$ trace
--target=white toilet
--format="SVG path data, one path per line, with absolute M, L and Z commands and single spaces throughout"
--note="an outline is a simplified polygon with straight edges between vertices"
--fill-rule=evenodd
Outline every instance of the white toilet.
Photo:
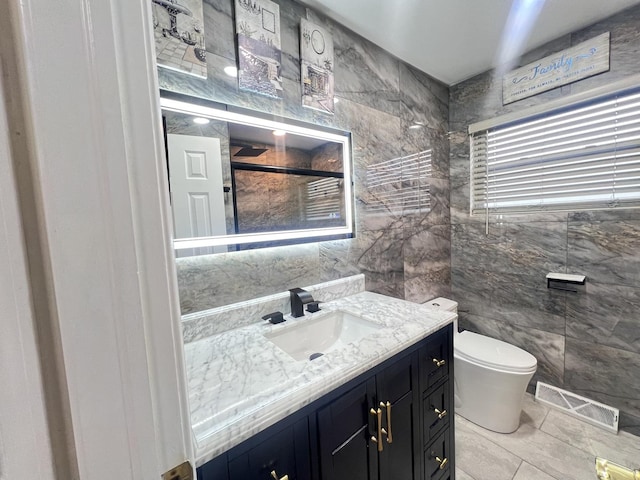
M 467 331 L 458 333 L 457 317 L 454 323 L 454 361 L 455 403 L 456 413 L 481 426 L 490 430 L 502 433 L 511 433 L 518 428 L 524 394 L 527 386 L 537 368 L 537 361 L 534 356 L 515 346 L 499 340 Z M 440 297 L 426 303 L 428 306 L 457 313 L 457 302 Z

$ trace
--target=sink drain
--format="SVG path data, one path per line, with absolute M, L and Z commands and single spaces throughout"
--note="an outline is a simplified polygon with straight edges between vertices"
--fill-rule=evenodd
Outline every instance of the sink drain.
M 323 353 L 321 353 L 317 352 L 319 353 L 314 353 L 309 356 L 309 360 L 313 360 L 322 356 L 323 356 Z

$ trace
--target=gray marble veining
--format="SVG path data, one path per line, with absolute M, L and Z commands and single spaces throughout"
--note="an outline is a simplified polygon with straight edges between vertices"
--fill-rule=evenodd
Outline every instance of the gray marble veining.
M 203 10 L 205 22 L 205 40 L 207 52 L 224 57 L 231 60 L 235 63 L 235 43 L 234 39 L 235 31 L 233 19 L 233 0 L 203 0 Z
M 377 46 L 365 41 L 354 33 L 345 29 L 334 29 L 334 44 L 336 61 L 335 78 L 335 90 L 337 95 L 361 104 L 395 115 L 399 113 L 399 61 Z
M 635 416 L 640 418 L 640 406 L 638 402 L 640 395 L 640 376 L 636 373 L 640 371 L 640 354 L 578 340 L 567 337 L 566 342 L 565 369 L 565 387 L 569 390 L 581 395 L 619 408 Z
M 323 311 L 298 319 L 289 318 L 284 324 L 272 325 L 268 323 L 254 324 L 190 343 L 185 346 L 185 356 L 192 426 L 197 448 L 197 466 L 202 464 L 364 372 L 451 322 L 454 317 L 454 313 L 437 311 L 421 305 L 368 292 L 358 294 L 327 302 L 323 307 Z M 283 330 L 309 319 L 318 317 L 336 309 L 350 312 L 379 325 L 380 329 L 340 349 L 329 352 L 313 361 L 295 361 L 266 338 L 265 333 Z
M 450 246 L 450 226 L 445 224 L 422 228 L 407 232 L 405 227 L 404 252 L 404 268 L 405 272 L 404 283 L 404 298 L 413 302 L 421 303 L 440 296 L 451 297 L 450 284 L 451 267 L 450 262 L 451 255 Z
M 347 243 L 341 243 L 341 248 L 336 248 L 335 243 L 321 244 L 320 251 L 323 266 L 330 266 L 333 270 L 347 273 L 351 268 L 365 274 L 367 290 L 403 299 L 404 288 L 403 233 L 401 228 L 390 228 L 385 230 L 369 231 L 360 231 L 357 237 Z
M 567 265 L 570 270 L 586 275 L 597 282 L 640 287 L 640 269 L 637 264 L 640 247 L 640 210 L 633 210 L 628 213 L 635 213 L 635 219 L 612 221 L 585 222 L 577 221 L 569 221 L 568 228 L 568 250 Z
M 424 73 L 412 67 L 401 62 L 399 66 L 399 77 L 401 109 L 400 113 L 404 123 L 408 126 L 418 122 L 429 128 L 443 133 L 448 130 L 448 124 L 445 119 L 448 114 L 448 88 L 444 85 L 433 81 L 433 79 Z
M 613 347 L 640 354 L 640 299 L 640 288 L 621 285 L 604 284 L 589 280 L 586 286 L 586 294 L 567 294 L 567 336 L 580 340 Z
M 176 260 L 182 313 L 190 313 L 270 294 L 301 285 L 310 285 L 320 282 L 318 244 L 292 246 L 234 252 L 204 256 L 181 258 Z
M 187 343 L 230 330 L 257 323 L 263 322 L 260 318 L 269 313 L 279 311 L 286 314 L 290 312 L 290 293 L 286 291 L 267 296 L 260 297 L 182 316 L 182 326 L 184 342 Z M 365 290 L 365 284 L 364 275 L 361 274 L 308 286 L 300 286 L 312 294 L 314 300 L 324 302 L 334 300 L 361 292 Z
M 494 319 L 524 328 L 535 328 L 554 333 L 564 334 L 565 322 L 565 292 L 547 289 L 545 280 L 537 276 L 499 272 L 473 267 L 468 264 L 460 265 L 454 255 L 452 261 L 452 290 L 455 299 L 459 299 L 459 310 L 463 313 L 468 313 Z
M 476 268 L 500 272 L 535 276 L 539 277 L 541 286 L 545 284 L 544 278 L 548 272 L 564 271 L 567 254 L 567 228 L 566 223 L 555 222 L 513 223 L 491 223 L 488 235 L 483 224 L 457 224 L 452 227 L 453 254 L 460 265 L 472 265 Z

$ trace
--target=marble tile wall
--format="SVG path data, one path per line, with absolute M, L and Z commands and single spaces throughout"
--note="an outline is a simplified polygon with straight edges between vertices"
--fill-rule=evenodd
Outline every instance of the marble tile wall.
M 190 313 L 278 292 L 291 287 L 314 284 L 360 273 L 366 274 L 366 289 L 418 302 L 450 293 L 450 231 L 449 198 L 448 88 L 338 24 L 291 0 L 275 0 L 280 4 L 284 100 L 276 100 L 238 90 L 236 80 L 223 73 L 223 68 L 236 63 L 232 0 L 204 0 L 208 76 L 206 80 L 159 68 L 160 88 L 350 131 L 353 136 L 357 233 L 354 239 L 178 259 L 177 274 L 183 313 Z M 377 200 L 367 184 L 367 168 L 381 162 L 425 150 L 432 149 L 433 176 L 430 180 L 432 210 L 427 213 L 408 215 L 390 209 L 373 212 L 367 207 Z M 301 18 L 307 18 L 332 31 L 335 50 L 335 89 L 338 102 L 333 116 L 302 107 L 299 62 L 299 26 Z M 418 131 L 406 128 L 418 120 L 426 126 Z
M 622 428 L 640 434 L 640 349 L 640 210 L 574 212 L 533 215 L 508 215 L 490 219 L 489 234 L 485 233 L 485 219 L 469 216 L 469 146 L 466 132 L 469 124 L 600 86 L 640 72 L 637 56 L 640 49 L 640 5 L 580 31 L 566 35 L 527 54 L 519 62 L 523 65 L 607 31 L 611 31 L 611 71 L 504 106 L 501 101 L 501 74 L 491 70 L 450 88 L 450 102 L 451 264 L 452 296 L 460 303 L 460 322 L 462 327 L 505 340 L 525 348 L 537 357 L 540 368 L 532 381 L 541 380 L 620 408 Z M 547 290 L 544 276 L 551 271 L 585 274 L 588 278 L 585 290 L 577 294 Z

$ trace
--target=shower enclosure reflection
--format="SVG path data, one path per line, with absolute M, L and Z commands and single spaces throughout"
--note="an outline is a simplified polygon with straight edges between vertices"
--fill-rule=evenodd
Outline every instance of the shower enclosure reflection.
M 258 114 L 190 97 L 162 92 L 162 102 L 175 238 L 174 245 L 178 256 L 199 255 L 322 239 L 347 238 L 353 235 L 349 134 L 297 122 L 269 119 Z

